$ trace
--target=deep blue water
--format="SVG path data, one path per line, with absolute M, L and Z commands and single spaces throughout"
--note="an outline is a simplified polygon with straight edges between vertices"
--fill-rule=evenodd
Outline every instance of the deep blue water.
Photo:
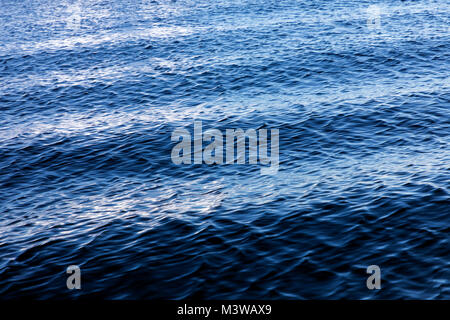
M 66 298 L 73 297 L 123 298 L 292 299 L 381 298 L 450 299 L 450 72 L 450 0 L 384 1 L 216 0 L 100 1 L 0 0 L 0 297 Z M 171 162 L 172 132 L 181 127 L 193 131 L 193 120 L 202 120 L 204 128 L 270 128 L 280 129 L 280 167 L 277 175 L 260 175 L 260 165 L 176 165 Z M 366 289 L 366 267 L 373 264 L 381 266 L 381 290 Z M 70 291 L 66 287 L 68 265 L 80 265 L 82 289 Z M 374 28 L 367 24 L 369 5 L 377 4 L 381 23 Z

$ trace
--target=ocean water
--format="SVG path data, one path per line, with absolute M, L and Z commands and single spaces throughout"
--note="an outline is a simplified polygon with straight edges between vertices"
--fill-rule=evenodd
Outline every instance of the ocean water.
M 159 298 L 252 299 L 450 299 L 450 73 L 450 0 L 399 1 L 199 0 L 120 1 L 0 0 L 0 297 L 143 299 Z M 201 120 L 205 129 L 279 129 L 279 171 L 273 175 L 260 175 L 260 165 L 176 165 L 171 161 L 172 133 L 178 127 L 192 131 L 194 120 Z M 366 285 L 368 265 L 378 265 L 381 270 L 381 290 L 369 290 Z M 67 290 L 67 266 L 78 265 L 81 270 L 81 290 Z

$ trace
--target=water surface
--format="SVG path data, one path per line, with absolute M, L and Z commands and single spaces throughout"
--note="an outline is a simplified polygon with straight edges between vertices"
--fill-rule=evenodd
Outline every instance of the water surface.
M 302 299 L 372 298 L 449 299 L 450 148 L 450 60 L 450 1 L 357 1 L 231 0 L 125 1 L 0 0 L 0 297 L 66 298 L 79 297 L 113 298 Z M 280 129 L 280 169 L 277 175 L 262 176 L 259 165 L 175 165 L 170 160 L 172 130 L 181 126 L 193 131 L 193 120 L 202 120 L 204 128 Z M 66 267 L 78 264 L 82 271 L 82 290 L 71 291 L 66 288 Z M 366 289 L 366 267 L 375 264 L 382 269 L 382 290 Z M 376 4 L 381 16 L 379 27 L 368 26 L 368 6 Z

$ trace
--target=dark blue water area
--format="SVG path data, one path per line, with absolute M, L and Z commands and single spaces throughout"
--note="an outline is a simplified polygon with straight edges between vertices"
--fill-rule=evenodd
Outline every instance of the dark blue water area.
M 450 2 L 446 0 L 397 1 L 203 0 L 119 1 L 1 0 L 0 11 L 0 297 L 132 299 L 168 298 L 245 299 L 450 299 L 450 73 Z M 260 175 L 261 164 L 230 165 L 174 164 L 171 159 L 172 132 L 179 127 L 193 132 L 194 120 L 202 121 L 204 129 L 279 129 L 279 171 L 272 175 Z M 81 290 L 66 289 L 66 269 L 70 264 L 81 267 Z M 369 290 L 366 286 L 368 265 L 381 267 L 381 290 Z

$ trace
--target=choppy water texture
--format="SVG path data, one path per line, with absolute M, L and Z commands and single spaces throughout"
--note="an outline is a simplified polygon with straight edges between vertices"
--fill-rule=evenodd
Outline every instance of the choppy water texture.
M 46 298 L 90 297 L 115 298 L 293 298 L 404 298 L 449 299 L 450 109 L 449 79 L 450 61 L 450 1 L 292 1 L 179 0 L 175 1 L 0 1 L 0 296 Z M 193 131 L 193 120 L 202 120 L 204 128 L 278 128 L 280 132 L 280 170 L 275 176 L 260 176 L 260 165 L 176 165 L 171 162 L 171 132 L 181 126 Z M 82 267 L 82 290 L 71 291 L 66 288 L 66 267 L 73 264 Z M 373 264 L 381 266 L 381 291 L 366 289 L 366 267 Z M 381 14 L 379 27 L 367 24 L 367 7 L 376 3 Z

